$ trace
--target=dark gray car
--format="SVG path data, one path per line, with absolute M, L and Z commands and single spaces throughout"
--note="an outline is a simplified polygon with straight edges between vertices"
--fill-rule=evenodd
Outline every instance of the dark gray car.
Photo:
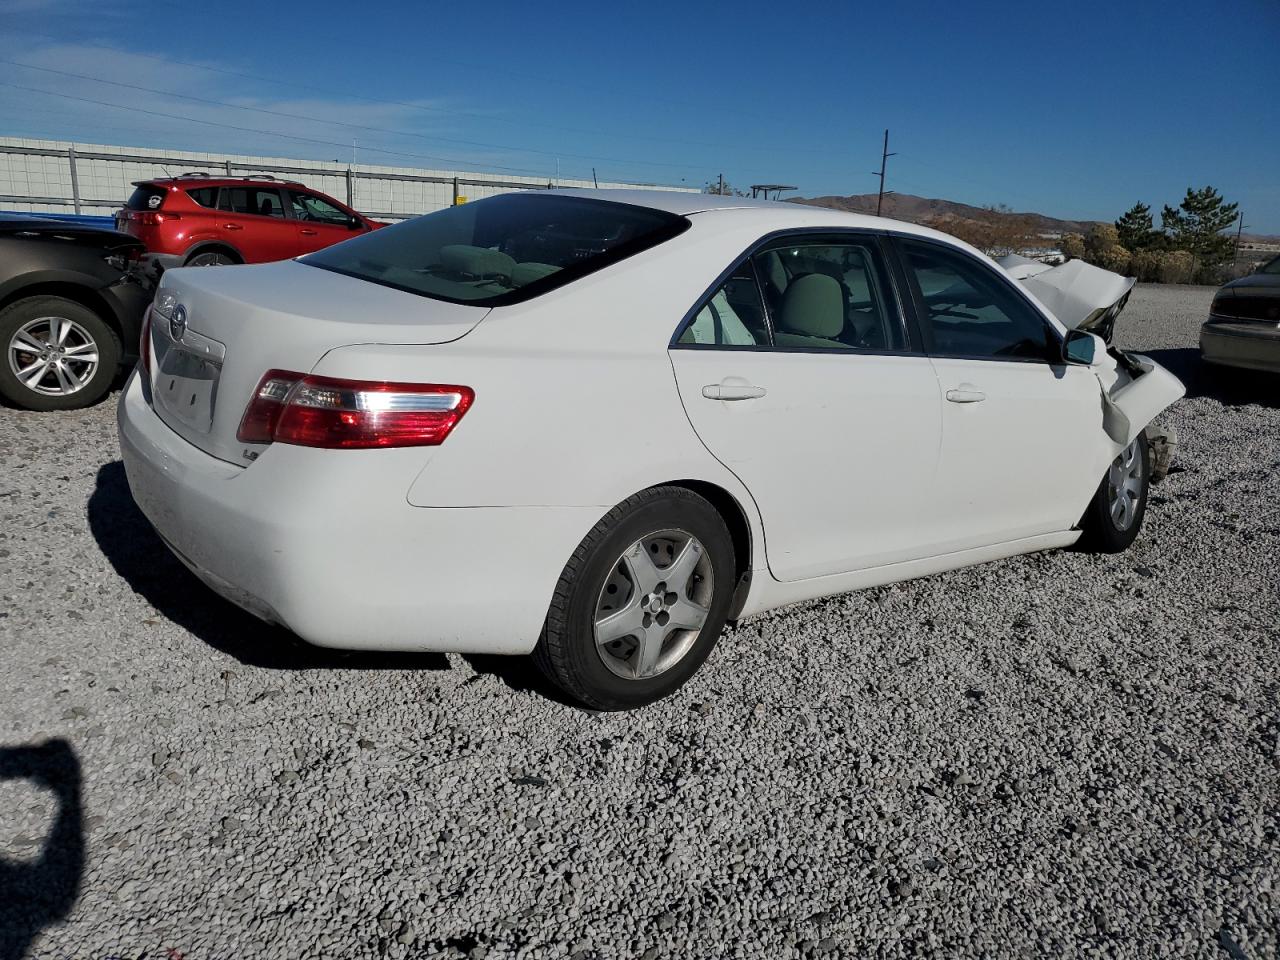
M 128 234 L 58 220 L 0 214 L 0 342 L 6 355 L 0 363 L 0 396 L 12 404 L 34 410 L 68 409 L 90 405 L 106 394 L 122 365 L 135 360 L 142 316 L 152 293 L 135 268 L 144 246 Z
M 1223 285 L 1215 297 L 1210 310 L 1210 316 L 1201 329 L 1200 344 L 1203 360 L 1214 364 L 1280 373 L 1280 255 L 1258 268 L 1254 273 Z

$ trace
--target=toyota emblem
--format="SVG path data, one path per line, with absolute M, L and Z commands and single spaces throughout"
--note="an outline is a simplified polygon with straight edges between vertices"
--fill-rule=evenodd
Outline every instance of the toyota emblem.
M 181 342 L 185 333 L 187 325 L 187 316 L 185 307 L 182 305 L 177 305 L 174 310 L 169 322 L 169 331 L 174 342 Z

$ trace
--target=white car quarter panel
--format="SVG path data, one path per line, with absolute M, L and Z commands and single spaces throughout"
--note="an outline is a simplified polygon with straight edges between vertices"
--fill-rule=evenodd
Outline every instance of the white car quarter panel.
M 121 396 L 118 413 L 122 452 L 134 500 L 177 554 L 214 589 L 258 615 L 281 622 L 310 643 L 343 648 L 508 653 L 527 653 L 537 641 L 554 586 L 570 553 L 603 512 L 595 508 L 422 509 L 407 504 L 403 494 L 421 462 L 419 449 L 328 451 L 275 443 L 250 468 L 236 468 L 201 451 L 172 432 L 146 403 L 136 374 Z M 494 603 L 495 584 L 501 584 L 502 603 Z

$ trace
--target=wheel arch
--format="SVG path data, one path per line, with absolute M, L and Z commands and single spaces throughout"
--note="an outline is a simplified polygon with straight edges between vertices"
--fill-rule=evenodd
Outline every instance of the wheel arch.
M 23 300 L 43 296 L 54 296 L 73 301 L 93 311 L 123 342 L 125 335 L 123 322 L 106 299 L 91 287 L 73 282 L 56 280 L 38 282 L 13 289 L 0 298 L 0 310 L 4 310 L 13 304 Z
M 244 264 L 246 260 L 242 253 L 228 242 L 221 240 L 205 240 L 192 245 L 183 255 L 183 265 L 187 264 L 192 258 L 202 253 L 215 252 L 221 252 L 230 256 L 239 264 Z
M 730 533 L 735 555 L 735 569 L 734 574 L 735 590 L 729 613 L 729 620 L 735 620 L 745 604 L 751 583 L 755 547 L 751 523 L 744 507 L 730 491 L 711 481 L 692 479 L 680 479 L 657 485 L 683 488 L 697 494 L 709 502 L 721 517 Z

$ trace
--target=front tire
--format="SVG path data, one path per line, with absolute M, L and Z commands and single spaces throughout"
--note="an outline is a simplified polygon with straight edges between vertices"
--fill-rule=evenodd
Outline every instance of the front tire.
M 55 296 L 34 296 L 13 303 L 0 312 L 0 345 L 4 346 L 5 356 L 0 362 L 0 395 L 15 406 L 37 411 L 76 409 L 94 404 L 107 393 L 118 369 L 122 353 L 119 335 L 93 311 L 77 301 Z
M 1150 454 L 1144 434 L 1140 433 L 1113 461 L 1101 482 L 1081 521 L 1082 536 L 1080 542 L 1085 549 L 1105 553 L 1118 553 L 1128 548 L 1136 538 L 1144 521 L 1150 483 Z
M 695 673 L 716 643 L 723 628 L 734 588 L 735 560 L 732 539 L 720 515 L 708 501 L 683 487 L 660 487 L 640 492 L 613 509 L 589 532 L 567 563 L 555 592 L 533 659 L 542 671 L 569 696 L 585 706 L 605 710 L 629 709 L 652 703 L 674 692 Z

